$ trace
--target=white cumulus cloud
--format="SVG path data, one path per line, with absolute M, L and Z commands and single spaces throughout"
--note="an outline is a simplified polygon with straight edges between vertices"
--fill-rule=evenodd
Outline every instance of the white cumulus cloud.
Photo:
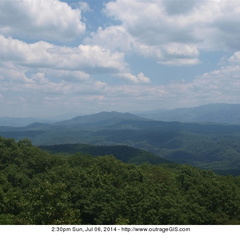
M 214 0 L 210 1 L 206 0 L 199 1 L 195 0 L 178 1 L 176 0 L 151 0 L 145 1 L 141 0 L 119 0 L 106 3 L 105 13 L 120 22 L 120 26 L 114 26 L 99 30 L 97 34 L 93 35 L 95 43 L 100 38 L 100 42 L 107 41 L 107 36 L 113 36 L 115 46 L 119 43 L 120 49 L 122 45 L 121 41 L 124 32 L 125 40 L 123 42 L 142 55 L 153 58 L 161 64 L 176 65 L 193 65 L 199 63 L 199 51 L 231 50 L 235 51 L 239 49 L 240 27 L 240 6 L 238 1 Z M 119 42 L 113 33 L 119 31 Z
M 6 36 L 11 36 L 32 39 L 67 41 L 71 40 L 84 33 L 86 29 L 85 24 L 81 20 L 81 11 L 78 9 L 73 9 L 66 3 L 56 0 L 4 0 L 0 2 L 0 33 Z
M 149 83 L 152 81 L 142 73 L 140 73 L 136 76 L 130 73 L 119 73 L 115 75 L 120 78 L 126 79 L 134 83 Z
M 0 43 L 2 47 L 0 49 L 0 61 L 8 61 L 16 63 L 25 66 L 43 68 L 49 68 L 65 70 L 79 70 L 93 73 L 96 72 L 106 71 L 109 72 L 117 72 L 121 71 L 126 67 L 124 61 L 124 54 L 117 52 L 112 52 L 102 47 L 95 45 L 80 45 L 76 47 L 57 46 L 43 41 L 30 44 L 24 42 L 10 37 L 6 38 L 6 37 L 0 35 Z
M 132 46 L 134 42 L 134 39 L 127 31 L 123 26 L 111 26 L 104 29 L 101 27 L 98 28 L 97 32 L 94 32 L 90 34 L 92 35 L 84 40 L 88 44 L 100 45 L 113 50 L 117 49 L 119 50 L 126 51 L 130 51 L 132 50 Z

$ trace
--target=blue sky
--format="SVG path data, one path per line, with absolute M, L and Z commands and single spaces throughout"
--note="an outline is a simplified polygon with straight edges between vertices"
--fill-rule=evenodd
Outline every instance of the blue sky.
M 213 103 L 240 103 L 240 0 L 231 1 L 223 0 L 110 0 L 103 1 L 99 0 L 80 1 L 71 0 L 0 0 L 0 116 L 25 117 L 29 116 L 38 117 L 47 117 L 58 116 L 67 114 L 80 115 L 106 111 L 135 112 L 166 108 L 190 107 Z

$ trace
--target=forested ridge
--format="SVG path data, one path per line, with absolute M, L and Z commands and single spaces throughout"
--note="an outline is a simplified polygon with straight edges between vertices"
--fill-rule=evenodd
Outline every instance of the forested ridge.
M 150 152 L 135 148 L 124 145 L 120 145 L 108 146 L 103 145 L 98 146 L 98 145 L 76 144 L 59 144 L 61 145 L 39 146 L 42 149 L 47 151 L 51 153 L 60 153 L 73 154 L 79 152 L 86 154 L 89 154 L 95 156 L 99 156 L 112 155 L 119 160 L 120 160 L 125 163 L 133 163 L 137 164 L 146 163 L 154 164 L 165 163 L 170 163 L 171 161 L 162 158 L 151 153 Z
M 0 126 L 0 136 L 8 138 L 13 138 L 18 141 L 28 138 L 34 145 L 43 146 L 63 145 L 60 148 L 65 148 L 67 144 L 82 144 L 91 145 L 89 149 L 84 148 L 84 151 L 95 151 L 98 146 L 116 146 L 123 145 L 147 151 L 161 158 L 169 160 L 176 163 L 185 164 L 189 164 L 193 166 L 210 170 L 223 175 L 231 174 L 236 176 L 240 174 L 240 152 L 239 148 L 240 142 L 240 124 L 208 123 L 195 123 L 165 122 L 143 119 L 130 114 L 124 114 L 113 112 L 102 112 L 102 113 L 79 117 L 69 120 L 52 124 L 33 123 L 24 127 L 14 127 Z M 74 150 L 68 147 L 67 151 Z M 126 159 L 119 159 L 124 161 Z
M 231 176 L 220 176 L 210 171 L 197 169 L 188 165 L 170 164 L 153 165 L 149 164 L 127 164 L 110 155 L 104 156 L 94 156 L 81 153 L 71 154 L 52 154 L 44 151 L 33 145 L 27 140 L 16 141 L 0 137 L 0 224 L 40 224 L 126 224 L 153 225 L 168 224 L 240 224 L 240 178 Z

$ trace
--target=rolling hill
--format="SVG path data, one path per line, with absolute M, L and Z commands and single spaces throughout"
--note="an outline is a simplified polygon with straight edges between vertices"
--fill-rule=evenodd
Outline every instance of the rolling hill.
M 111 155 L 125 163 L 133 163 L 138 164 L 145 163 L 156 164 L 167 163 L 171 163 L 171 161 L 164 159 L 149 152 L 131 147 L 122 145 L 112 146 L 98 146 L 83 144 L 61 144 L 63 145 L 41 146 L 40 147 L 41 149 L 47 151 L 51 153 L 61 153 L 74 154 L 80 152 L 84 154 L 89 154 L 93 156 L 102 156 Z
M 12 138 L 19 140 L 26 138 L 30 139 L 34 145 L 52 145 L 75 144 L 84 144 L 100 146 L 127 146 L 147 151 L 160 157 L 178 163 L 186 163 L 195 166 L 220 172 L 225 174 L 234 172 L 235 175 L 240 173 L 240 125 L 236 124 L 214 123 L 193 123 L 171 122 L 166 122 L 146 119 L 128 113 L 106 112 L 96 114 L 77 117 L 66 121 L 49 124 L 34 123 L 24 127 L 0 127 L 0 135 L 5 137 Z

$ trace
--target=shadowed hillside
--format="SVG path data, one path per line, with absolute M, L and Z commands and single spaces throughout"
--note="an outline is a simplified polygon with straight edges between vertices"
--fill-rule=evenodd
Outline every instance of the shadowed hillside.
M 85 154 L 89 154 L 95 156 L 101 156 L 112 155 L 118 159 L 126 163 L 132 163 L 139 164 L 143 163 L 158 164 L 165 163 L 169 163 L 171 162 L 167 160 L 159 157 L 146 151 L 134 148 L 127 146 L 97 146 L 81 144 L 67 144 L 63 145 L 43 146 L 40 146 L 41 149 L 48 151 L 52 153 L 63 153 L 74 154 L 80 152 Z

